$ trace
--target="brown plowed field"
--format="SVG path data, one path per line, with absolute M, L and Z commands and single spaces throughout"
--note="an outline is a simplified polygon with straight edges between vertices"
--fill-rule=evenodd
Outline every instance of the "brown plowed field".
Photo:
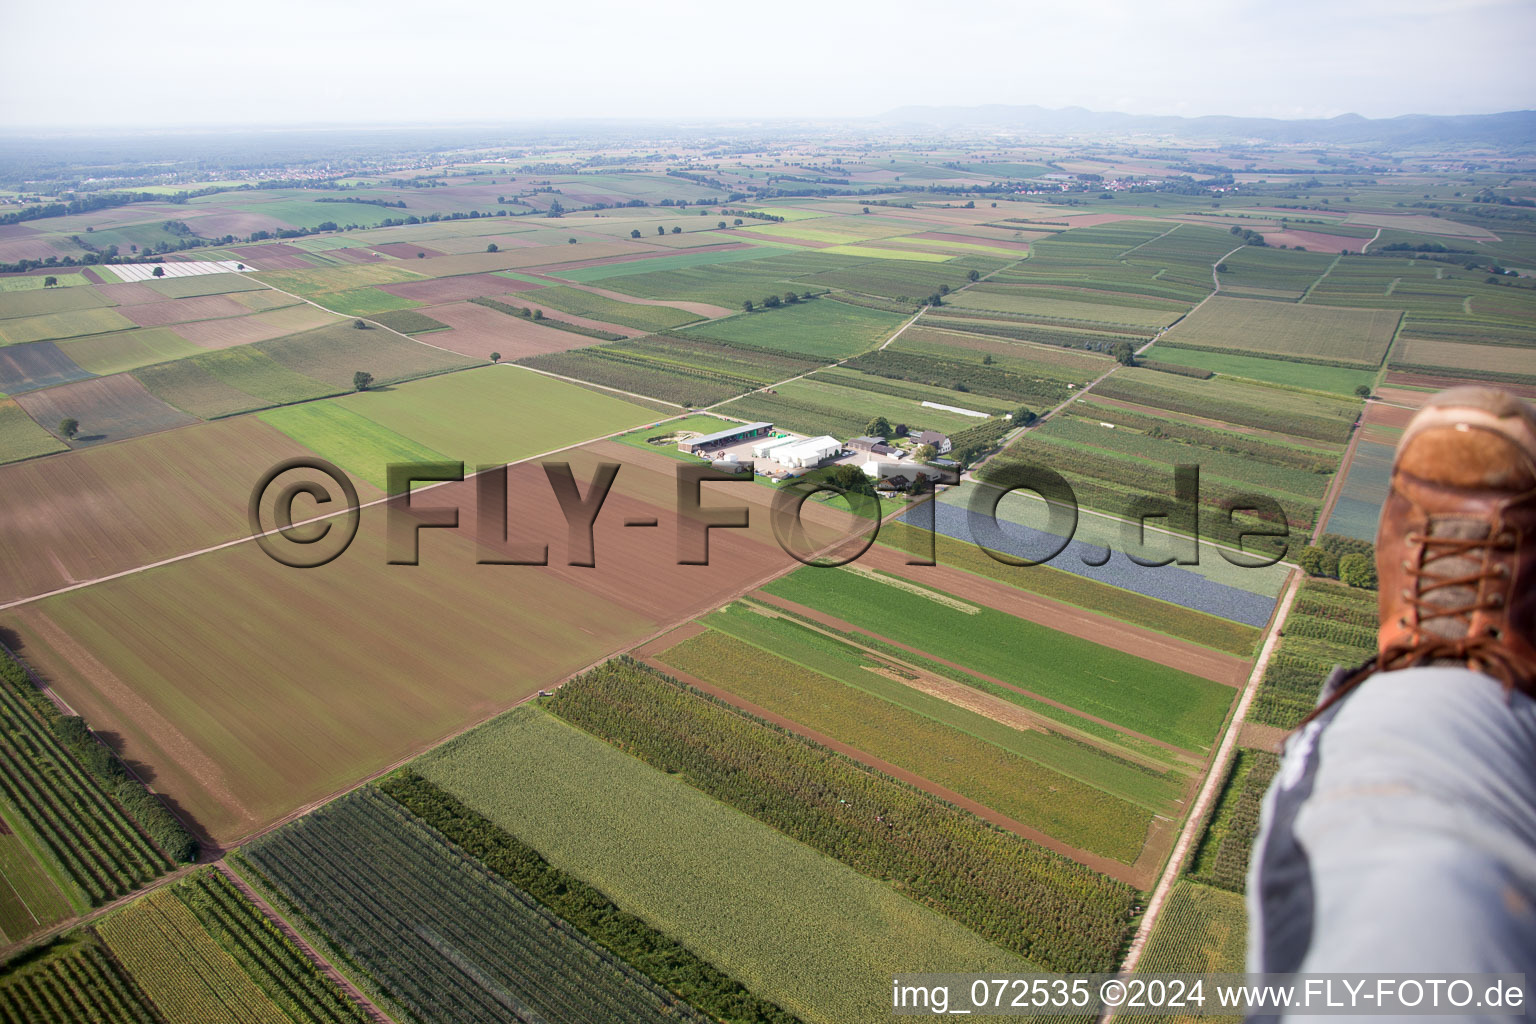
M 96 291 L 110 302 L 120 307 L 140 304 L 166 302 L 166 296 L 143 282 L 132 282 L 130 283 L 117 283 L 94 286 Z M 118 310 L 127 315 L 123 309 Z
M 383 285 L 379 286 L 381 290 L 393 295 L 429 304 L 461 301 L 479 297 L 499 297 L 515 292 L 537 290 L 539 285 L 487 273 Z
M 80 432 L 69 444 L 79 447 L 134 437 L 196 422 L 195 418 L 174 408 L 155 397 L 133 376 L 123 373 L 110 376 L 77 381 L 44 390 L 16 396 L 15 400 L 40 424 L 55 425 L 68 416 L 79 420 Z
M 336 259 L 348 264 L 376 263 L 382 261 L 383 257 L 376 253 L 363 248 L 343 248 L 339 249 L 326 250 L 322 255 L 328 258 Z
M 1263 231 L 1266 243 L 1270 245 L 1286 245 L 1303 248 L 1310 252 L 1337 253 L 1345 249 L 1357 253 L 1369 240 L 1369 236 L 1362 238 L 1334 235 L 1302 230 Z
M 572 332 L 541 326 L 529 320 L 468 302 L 457 302 L 427 309 L 426 314 L 452 328 L 448 331 L 434 331 L 417 339 L 430 345 L 477 358 L 488 359 L 492 352 L 500 352 L 504 360 L 510 361 L 536 354 L 563 351 L 599 343 L 596 339 Z
M 44 460 L 0 466 L 0 521 L 5 524 L 5 542 L 0 545 L 0 604 L 122 571 L 248 534 L 246 508 L 252 486 L 267 467 L 287 458 L 313 454 L 286 435 L 250 416 L 184 428 Z M 359 480 L 359 492 L 367 501 L 378 494 Z
M 124 755 L 152 771 L 155 787 L 218 842 L 227 845 L 296 809 L 387 767 L 657 632 L 710 609 L 797 564 L 774 545 L 764 504 L 772 492 L 747 483 L 706 487 L 707 504 L 754 506 L 750 530 L 713 530 L 710 566 L 678 566 L 673 540 L 676 462 L 621 446 L 600 444 L 561 454 L 585 489 L 599 458 L 623 459 L 623 467 L 596 523 L 596 568 L 565 566 L 567 525 L 539 465 L 514 466 L 509 504 L 514 540 L 549 544 L 552 566 L 478 565 L 475 541 L 461 531 L 421 530 L 419 566 L 387 565 L 383 506 L 363 510 L 361 530 L 349 551 L 321 569 L 286 569 L 249 542 L 0 613 L 28 660 L 57 691 L 98 728 L 115 735 Z M 474 483 L 415 492 L 420 507 L 473 499 Z M 625 527 L 630 516 L 655 516 L 658 528 Z M 462 523 L 474 530 L 472 501 Z
M 1403 371 L 1389 371 L 1386 378 L 1388 383 L 1421 387 L 1428 387 L 1443 390 L 1472 383 L 1472 379 L 1439 376 Z M 1500 389 L 1525 398 L 1536 400 L 1536 386 L 1507 383 L 1502 382 L 1496 385 Z
M 1382 426 L 1398 428 L 1405 428 L 1415 413 L 1414 409 L 1402 408 L 1395 406 L 1373 402 L 1366 405 L 1362 424 L 1369 426 Z M 1422 393 L 1409 393 L 1427 397 Z
M 251 312 L 248 307 L 225 295 L 209 295 L 180 299 L 163 300 L 156 302 L 147 302 L 121 308 L 120 313 L 140 326 L 153 327 L 204 320 L 244 316 Z

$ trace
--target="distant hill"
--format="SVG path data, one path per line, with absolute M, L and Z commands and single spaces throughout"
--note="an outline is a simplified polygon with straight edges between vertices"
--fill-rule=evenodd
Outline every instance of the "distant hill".
M 1227 141 L 1252 140 L 1275 143 L 1315 143 L 1394 146 L 1482 144 L 1508 148 L 1536 147 L 1536 110 L 1473 115 L 1408 115 L 1373 120 L 1353 113 L 1326 119 L 1291 120 L 1226 116 L 1158 116 L 1092 111 L 1077 106 L 1060 109 L 993 104 L 970 107 L 946 106 L 904 106 L 878 116 L 875 120 L 888 125 L 956 129 L 962 128 L 1009 129 L 1053 135 L 1151 133 Z

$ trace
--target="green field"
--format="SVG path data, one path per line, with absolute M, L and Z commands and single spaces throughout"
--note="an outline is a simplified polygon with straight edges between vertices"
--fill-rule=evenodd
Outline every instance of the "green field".
M 1379 366 L 1396 332 L 1400 316 L 1397 311 L 1380 309 L 1350 309 L 1218 296 L 1213 297 L 1166 333 L 1163 344 L 1246 354 L 1339 363 L 1368 368 Z
M 892 424 L 905 423 L 911 430 L 932 429 L 949 434 L 986 421 L 945 410 L 922 407 L 921 399 L 895 396 L 842 383 L 845 379 L 856 385 L 867 381 L 878 384 L 881 379 L 849 371 L 847 376 L 823 378 L 820 374 L 777 385 L 771 394 L 759 390 L 722 406 L 720 412 L 746 420 L 764 420 L 809 435 L 830 434 L 843 438 L 860 436 L 871 419 L 884 415 Z M 931 388 L 922 398 L 980 411 L 999 412 L 996 400 L 966 401 L 973 396 Z
M 1179 317 L 1179 310 L 1142 307 L 1094 301 L 1092 293 L 1086 291 L 1077 299 L 1040 294 L 1033 289 L 1007 285 L 982 284 L 948 298 L 948 304 L 962 308 L 1025 315 L 1051 321 L 1056 320 L 1111 324 L 1119 327 L 1150 331 L 1167 326 Z
M 69 901 L 13 828 L 8 823 L 0 833 L 0 945 L 16 942 L 75 913 Z
M 904 318 L 898 315 L 823 298 L 772 309 L 763 309 L 692 329 L 688 333 L 727 341 L 822 358 L 829 362 L 874 348 L 903 323 Z
M 854 573 L 805 568 L 764 586 L 766 592 L 803 604 L 904 643 L 1126 727 L 1196 752 L 1209 748 L 1235 694 L 1231 688 L 1057 632 L 986 607 L 969 614 L 900 587 L 887 585 Z M 966 639 L 985 635 L 991 642 L 980 646 Z
M 382 426 L 360 414 L 333 402 L 316 402 L 264 411 L 258 417 L 324 458 L 381 489 L 387 486 L 389 463 L 450 461 L 446 456 Z
M 424 305 L 422 302 L 394 295 L 372 286 L 325 293 L 315 300 L 326 308 L 344 315 L 358 317 L 393 311 L 412 309 Z
M 531 706 L 514 710 L 422 757 L 415 769 L 533 847 L 555 867 L 571 872 L 741 981 L 751 990 L 816 1024 L 873 1024 L 889 1020 L 889 978 L 898 971 L 1027 971 L 1029 964 L 887 888 Z
M 1219 351 L 1183 348 L 1161 343 L 1144 353 L 1144 359 L 1209 370 L 1219 374 L 1293 387 L 1333 392 L 1342 395 L 1353 395 L 1357 386 L 1373 387 L 1379 372 L 1374 369 L 1355 369 L 1292 361 L 1282 357 L 1270 358 Z
M 134 369 L 144 366 L 203 353 L 205 349 L 186 340 L 168 328 L 138 328 L 124 332 L 98 335 L 61 343 L 59 348 L 83 369 L 100 376 Z
M 553 286 L 528 295 L 529 299 L 565 312 L 584 316 L 611 323 L 652 331 L 658 331 L 678 327 L 702 319 L 696 314 L 671 307 L 624 302 L 568 286 Z
M 12 400 L 0 398 L 0 462 L 9 462 L 51 453 L 68 450 L 68 446 L 38 424 Z
M 352 394 L 331 403 L 454 461 L 464 461 L 467 473 L 482 465 L 515 461 L 654 420 L 656 413 L 615 396 L 595 391 L 515 367 L 484 367 L 412 382 L 389 389 Z
M 130 329 L 136 325 L 115 311 L 104 307 L 78 310 L 0 320 L 0 344 L 8 345 L 43 340 L 58 340 Z

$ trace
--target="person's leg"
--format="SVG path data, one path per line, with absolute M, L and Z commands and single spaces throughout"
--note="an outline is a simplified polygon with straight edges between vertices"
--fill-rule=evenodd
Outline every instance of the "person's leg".
M 1386 972 L 1425 971 L 1526 972 L 1536 981 L 1536 702 L 1488 677 L 1460 668 L 1430 666 L 1373 676 L 1290 739 L 1281 769 L 1266 796 L 1248 879 L 1249 969 L 1256 972 Z
M 1288 740 L 1284 759 L 1264 803 L 1248 881 L 1250 920 L 1249 969 L 1262 972 L 1528 971 L 1536 982 L 1536 559 L 1536 410 L 1512 396 L 1484 388 L 1459 388 L 1433 397 L 1406 427 L 1394 463 L 1376 544 L 1380 612 L 1377 657 L 1355 672 L 1335 671 L 1303 727 Z

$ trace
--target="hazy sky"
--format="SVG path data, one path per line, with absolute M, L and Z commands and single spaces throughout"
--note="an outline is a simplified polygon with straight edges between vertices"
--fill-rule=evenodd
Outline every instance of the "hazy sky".
M 1013 103 L 1171 114 L 1221 113 L 1289 117 L 1485 112 L 1536 107 L 1536 3 L 1531 0 L 973 0 L 962 2 L 787 0 L 769 4 L 693 4 L 672 0 L 578 0 L 566 3 L 405 0 L 124 3 L 120 0 L 81 0 L 63 7 L 38 3 L 8 4 L 0 47 L 0 125 L 33 127 L 406 122 L 559 117 L 698 117 L 863 116 L 907 104 Z

